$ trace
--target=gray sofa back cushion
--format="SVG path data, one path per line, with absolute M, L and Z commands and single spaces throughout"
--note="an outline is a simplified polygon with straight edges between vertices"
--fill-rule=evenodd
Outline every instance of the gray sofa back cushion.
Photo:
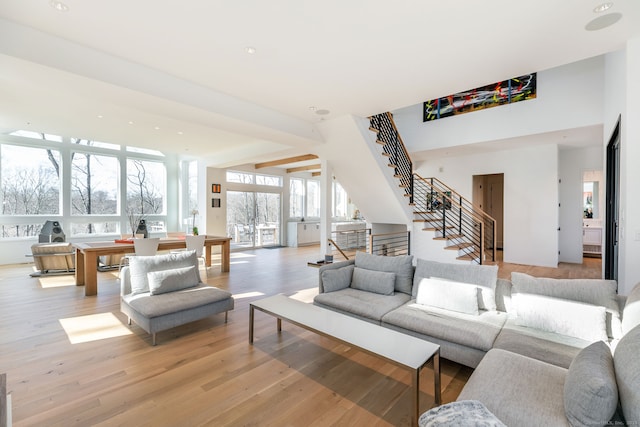
M 619 396 L 623 413 L 627 422 L 633 422 L 638 423 L 640 419 L 640 326 L 637 326 L 622 338 L 616 347 L 614 355 L 614 364 Z
M 177 268 L 193 266 L 198 266 L 198 260 L 195 251 L 184 251 L 179 253 L 172 253 L 164 255 L 148 256 L 131 256 L 129 262 L 130 268 L 131 290 L 133 295 L 149 292 L 149 283 L 147 273 L 156 271 L 169 270 Z M 200 282 L 200 278 L 198 270 L 196 269 L 197 280 Z
M 365 269 L 357 267 L 354 267 L 351 285 L 352 288 L 384 295 L 394 295 L 394 288 L 396 276 L 395 273 Z
M 478 307 L 482 310 L 496 310 L 496 303 L 495 292 L 498 270 L 498 265 L 484 265 L 462 264 L 444 263 L 421 259 L 417 259 L 416 268 L 414 277 L 413 296 L 416 297 L 419 284 L 422 278 L 427 278 L 432 277 L 446 279 L 478 285 L 480 290 L 478 298 Z
M 538 278 L 523 273 L 513 272 L 511 276 L 512 284 L 512 294 L 521 293 L 542 295 L 605 307 L 607 314 L 607 335 L 612 338 L 621 338 L 622 334 L 621 318 L 616 293 L 616 282 L 612 280 L 592 279 L 564 279 Z
M 610 420 L 616 411 L 618 400 L 618 393 L 611 350 L 604 342 L 598 341 L 581 350 L 571 364 L 568 370 L 564 386 L 564 404 L 567 417 L 572 425 L 603 426 Z
M 622 323 L 622 333 L 626 334 L 640 324 L 640 282 L 632 290 L 626 299 L 626 303 L 623 310 Z
M 357 252 L 355 259 L 355 267 L 370 270 L 395 273 L 395 282 L 394 287 L 396 291 L 405 293 L 411 296 L 413 283 L 413 255 L 389 256 L 383 256 L 370 254 L 362 252 Z
M 320 273 L 324 292 L 334 292 L 349 287 L 351 283 L 354 269 L 353 264 L 336 269 L 329 269 L 325 270 Z

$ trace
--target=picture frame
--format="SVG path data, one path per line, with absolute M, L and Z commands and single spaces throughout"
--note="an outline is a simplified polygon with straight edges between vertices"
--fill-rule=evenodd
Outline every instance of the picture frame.
M 221 184 L 212 184 L 212 193 L 221 193 Z
M 220 208 L 221 206 L 221 199 L 219 198 L 212 198 L 212 208 Z

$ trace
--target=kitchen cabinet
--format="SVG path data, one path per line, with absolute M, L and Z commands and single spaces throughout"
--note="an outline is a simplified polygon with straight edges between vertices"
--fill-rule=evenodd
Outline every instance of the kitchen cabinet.
M 303 246 L 307 245 L 318 244 L 320 243 L 320 226 L 319 222 L 289 222 L 287 230 L 287 245 L 293 247 Z

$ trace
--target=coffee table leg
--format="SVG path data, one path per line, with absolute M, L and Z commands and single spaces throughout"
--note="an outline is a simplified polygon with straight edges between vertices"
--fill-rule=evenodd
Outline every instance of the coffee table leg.
M 412 372 L 412 386 L 414 392 L 412 398 L 412 405 L 411 426 L 418 426 L 419 410 L 419 405 L 420 383 L 420 367 Z
M 434 395 L 436 404 L 440 406 L 441 400 L 441 386 L 440 381 L 441 383 L 440 360 L 440 355 L 439 350 L 434 354 L 433 359 L 434 383 L 435 388 Z
M 282 320 L 281 318 L 277 318 L 277 331 L 280 332 L 282 331 Z
M 253 344 L 254 334 L 254 306 L 250 304 L 249 319 L 249 343 Z

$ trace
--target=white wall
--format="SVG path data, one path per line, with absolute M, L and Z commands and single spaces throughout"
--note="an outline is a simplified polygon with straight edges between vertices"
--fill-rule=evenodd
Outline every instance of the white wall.
M 604 72 L 604 57 L 601 56 L 544 71 L 538 71 L 537 99 L 530 100 L 446 118 L 426 123 L 422 123 L 422 103 L 394 111 L 394 118 L 409 152 L 463 145 L 595 125 L 602 124 Z
M 558 148 L 554 145 L 540 146 L 451 158 L 443 158 L 435 162 L 425 162 L 417 166 L 416 171 L 423 177 L 436 177 L 472 201 L 472 176 L 477 175 L 500 173 L 504 173 L 504 246 L 503 257 L 505 262 L 552 267 L 556 267 L 558 262 L 558 160 Z M 444 172 L 438 172 L 441 166 Z
M 590 170 L 604 171 L 602 146 L 575 149 L 562 149 L 559 154 L 559 198 L 560 202 L 559 213 L 559 224 L 560 228 L 559 239 L 559 262 L 582 263 L 583 257 L 582 237 L 583 221 L 583 175 L 585 171 Z M 599 222 L 602 222 L 604 212 L 599 208 Z M 605 188 L 602 180 L 599 185 L 600 189 Z

